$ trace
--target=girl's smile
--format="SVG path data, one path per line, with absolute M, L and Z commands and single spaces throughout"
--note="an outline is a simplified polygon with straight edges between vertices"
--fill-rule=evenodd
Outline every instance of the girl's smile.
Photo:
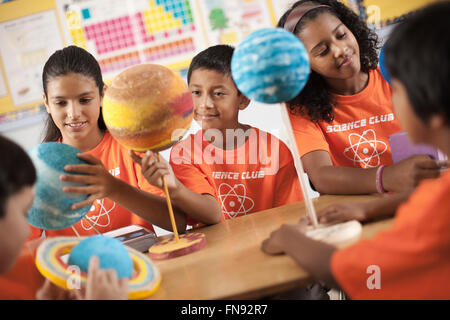
M 84 128 L 85 128 L 88 122 L 86 121 L 82 121 L 84 122 L 77 122 L 67 123 L 66 126 L 68 126 L 71 130 L 76 131 L 80 131 Z
M 353 62 L 354 54 L 350 54 L 352 55 L 346 56 L 342 59 L 344 59 L 343 62 L 342 62 L 338 65 L 338 69 L 340 69 L 342 67 L 348 66 Z

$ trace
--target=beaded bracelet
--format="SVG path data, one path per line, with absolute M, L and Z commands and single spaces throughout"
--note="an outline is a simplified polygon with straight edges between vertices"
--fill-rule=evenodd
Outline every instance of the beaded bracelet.
M 386 191 L 383 187 L 382 180 L 382 176 L 383 170 L 385 166 L 383 165 L 382 165 L 378 167 L 376 174 L 376 188 L 379 194 L 380 193 L 385 193 Z

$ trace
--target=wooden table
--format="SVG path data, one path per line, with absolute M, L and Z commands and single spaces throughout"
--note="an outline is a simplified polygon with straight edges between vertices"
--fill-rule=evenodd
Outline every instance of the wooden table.
M 255 299 L 310 283 L 313 281 L 309 274 L 296 264 L 293 259 L 285 255 L 271 256 L 262 252 L 260 248 L 262 241 L 268 237 L 270 233 L 283 224 L 297 223 L 301 217 L 307 213 L 303 202 L 292 204 L 255 213 L 196 230 L 206 235 L 207 243 L 204 248 L 196 252 L 169 260 L 154 261 L 162 274 L 162 281 L 159 288 L 149 299 Z M 338 201 L 369 201 L 377 198 L 373 196 L 322 196 L 314 200 L 314 207 L 318 210 Z M 392 218 L 364 225 L 362 238 L 372 238 L 378 231 L 389 228 L 392 223 Z M 171 236 L 165 235 L 163 239 Z

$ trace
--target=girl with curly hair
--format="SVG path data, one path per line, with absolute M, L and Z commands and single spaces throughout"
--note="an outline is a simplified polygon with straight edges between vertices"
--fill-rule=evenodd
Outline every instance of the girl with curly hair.
M 450 217 L 449 213 L 450 201 L 450 172 L 446 171 L 441 177 L 421 182 L 408 199 L 397 211 L 391 228 L 379 233 L 371 239 L 363 239 L 348 247 L 339 249 L 326 243 L 312 239 L 305 234 L 307 229 L 304 220 L 295 225 L 283 225 L 272 233 L 262 244 L 263 251 L 269 254 L 287 254 L 316 280 L 344 291 L 351 300 L 386 299 L 402 300 L 423 299 L 449 300 L 450 296 L 450 232 Z M 413 142 L 429 144 L 450 156 L 450 95 L 448 89 L 448 80 L 450 76 L 450 33 L 441 31 L 450 29 L 450 1 L 437 2 L 414 14 L 394 30 L 386 45 L 386 65 L 392 81 L 393 92 L 392 101 L 399 119 Z
M 291 122 L 305 170 L 316 190 L 321 193 L 332 194 L 363 194 L 392 191 L 411 191 L 421 179 L 438 177 L 441 165 L 427 156 L 414 156 L 393 165 L 388 139 L 389 136 L 401 130 L 392 107 L 390 86 L 383 78 L 378 67 L 377 45 L 378 41 L 377 36 L 353 11 L 337 0 L 302 0 L 297 2 L 281 17 L 278 26 L 295 34 L 304 44 L 309 56 L 311 68 L 311 74 L 305 87 L 299 95 L 289 102 Z

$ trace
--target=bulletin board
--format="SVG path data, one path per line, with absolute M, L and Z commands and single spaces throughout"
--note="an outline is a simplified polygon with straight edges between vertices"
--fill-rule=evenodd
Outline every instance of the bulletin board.
M 436 1 L 437 0 L 400 0 L 396 1 L 388 0 L 362 0 L 363 8 L 368 23 L 376 28 L 384 27 L 402 20 L 407 15 L 419 9 Z

